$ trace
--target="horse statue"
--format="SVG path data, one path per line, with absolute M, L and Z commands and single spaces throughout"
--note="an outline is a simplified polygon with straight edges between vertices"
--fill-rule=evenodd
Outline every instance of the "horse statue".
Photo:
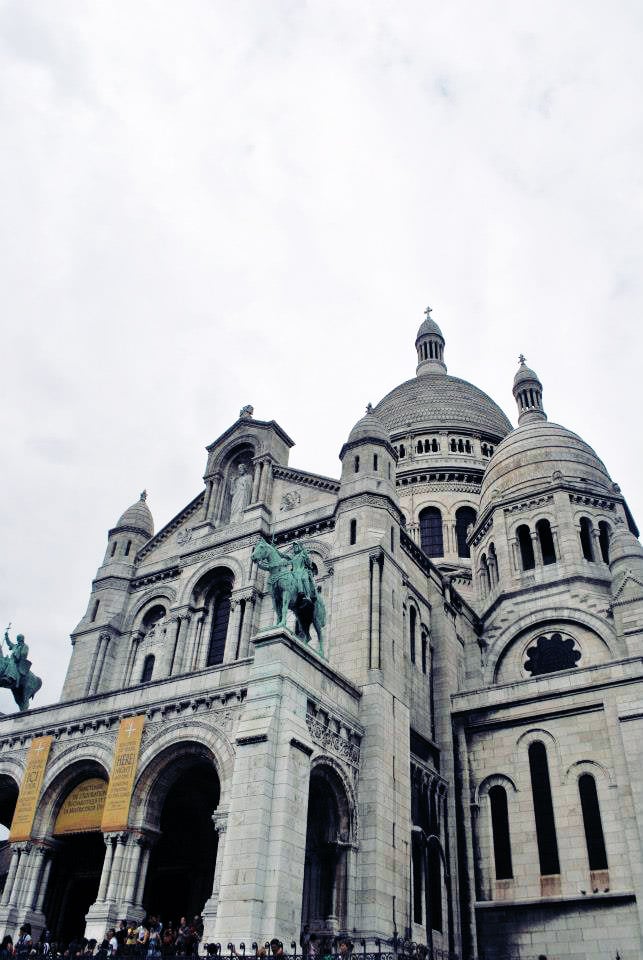
M 42 680 L 31 671 L 31 662 L 28 658 L 29 649 L 22 634 L 17 634 L 15 643 L 11 642 L 7 628 L 4 636 L 9 652 L 5 657 L 0 651 L 0 687 L 10 688 L 15 701 L 20 711 L 24 713 L 29 707 L 30 701 L 42 685 Z
M 324 657 L 323 630 L 326 620 L 324 603 L 315 586 L 310 557 L 303 545 L 296 540 L 293 544 L 291 553 L 282 553 L 274 545 L 261 538 L 255 546 L 252 557 L 259 567 L 269 572 L 268 585 L 271 591 L 274 609 L 278 620 L 275 627 L 285 627 L 288 610 L 292 610 L 295 616 L 298 628 L 306 643 L 311 642 L 310 627 L 314 626 L 318 638 L 320 655 Z

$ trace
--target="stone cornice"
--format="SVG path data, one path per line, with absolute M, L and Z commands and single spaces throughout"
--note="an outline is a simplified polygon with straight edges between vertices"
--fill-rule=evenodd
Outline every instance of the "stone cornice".
M 340 484 L 338 480 L 321 475 L 313 474 L 303 470 L 299 470 L 281 465 L 276 465 L 273 469 L 273 474 L 275 479 L 281 479 L 293 482 L 302 485 L 324 490 L 335 494 L 339 492 Z

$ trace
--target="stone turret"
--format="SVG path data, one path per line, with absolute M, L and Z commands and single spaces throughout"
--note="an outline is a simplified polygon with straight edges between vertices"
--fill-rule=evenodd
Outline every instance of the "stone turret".
M 531 422 L 545 420 L 547 419 L 542 403 L 542 395 L 543 387 L 536 373 L 530 368 L 526 366 L 526 358 L 521 353 L 519 359 L 521 365 L 514 378 L 513 394 L 518 406 L 519 417 L 518 421 L 520 425 Z
M 128 602 L 130 585 L 134 575 L 137 552 L 155 535 L 152 515 L 146 501 L 147 493 L 143 491 L 138 500 L 124 511 L 113 528 L 109 529 L 107 547 L 103 561 L 93 582 L 87 610 L 71 636 L 74 650 L 63 689 L 62 698 L 64 700 L 95 693 L 100 689 L 109 688 L 117 682 L 114 671 L 122 625 L 123 614 Z
M 373 412 L 373 408 L 369 402 L 365 414 L 354 426 L 340 452 L 342 466 L 340 498 L 366 492 L 395 498 L 395 470 L 396 456 L 387 432 L 381 421 Z
M 617 633 L 625 640 L 630 656 L 643 656 L 643 547 L 638 539 L 629 530 L 624 523 L 619 523 L 609 541 L 610 569 L 612 576 L 611 592 L 612 596 L 611 608 Z
M 415 344 L 418 358 L 417 375 L 430 374 L 446 374 L 447 368 L 444 359 L 444 353 L 445 341 L 442 333 L 436 322 L 431 319 L 431 310 L 429 306 L 425 311 L 426 319 L 421 325 L 418 331 Z

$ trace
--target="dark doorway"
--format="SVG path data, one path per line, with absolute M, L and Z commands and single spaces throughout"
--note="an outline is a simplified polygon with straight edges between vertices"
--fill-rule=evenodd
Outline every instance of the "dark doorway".
M 97 897 L 105 852 L 105 845 L 101 831 L 70 835 L 58 838 L 53 864 L 44 906 L 45 917 L 56 941 L 67 944 L 74 938 L 83 936 L 85 928 L 85 916 Z
M 349 844 L 350 821 L 347 802 L 343 788 L 332 770 L 320 766 L 311 773 L 309 793 L 304 879 L 302 903 L 302 924 L 309 924 L 311 931 L 322 931 L 326 929 L 326 921 L 329 916 L 336 916 L 340 930 L 346 926 L 347 877 L 347 851 Z
M 18 787 L 16 783 L 10 776 L 0 774 L 0 896 L 3 892 L 11 858 L 10 846 L 7 838 L 10 826 L 12 821 L 18 794 Z
M 178 764 L 179 776 L 168 790 L 162 809 L 160 823 L 161 836 L 153 850 L 148 871 L 143 902 L 148 912 L 160 916 L 164 923 L 178 921 L 181 916 L 192 917 L 201 913 L 212 892 L 218 840 L 211 817 L 219 802 L 220 788 L 218 776 L 212 765 L 205 760 L 197 760 L 190 767 Z

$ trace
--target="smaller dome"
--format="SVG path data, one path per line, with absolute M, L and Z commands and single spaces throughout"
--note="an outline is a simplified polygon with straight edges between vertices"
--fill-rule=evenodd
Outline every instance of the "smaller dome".
M 610 566 L 612 569 L 617 562 L 624 560 L 638 560 L 639 564 L 643 559 L 643 546 L 626 525 L 621 523 L 616 528 L 611 535 L 609 543 L 609 554 Z
M 350 432 L 346 446 L 363 441 L 373 441 L 385 443 L 388 447 L 390 443 L 389 436 L 385 427 L 380 418 L 373 413 L 372 405 L 369 403 L 366 409 L 366 413 L 355 425 Z
M 494 499 L 516 495 L 521 496 L 536 493 L 560 478 L 585 486 L 588 491 L 604 494 L 612 492 L 612 482 L 604 465 L 592 448 L 575 433 L 557 424 L 542 419 L 524 423 L 507 436 L 498 446 L 486 468 L 481 487 L 479 517 Z
M 427 318 L 421 325 L 418 330 L 416 341 L 425 336 L 436 336 L 444 340 L 443 334 L 435 321 L 428 316 Z
M 523 361 L 516 374 L 513 383 L 514 387 L 526 381 L 536 381 L 540 383 L 538 375 L 530 368 Z
M 121 516 L 117 522 L 116 528 L 127 526 L 136 528 L 151 538 L 154 533 L 154 524 L 151 512 L 146 502 L 147 492 L 143 491 L 140 496 L 139 500 L 128 508 Z

